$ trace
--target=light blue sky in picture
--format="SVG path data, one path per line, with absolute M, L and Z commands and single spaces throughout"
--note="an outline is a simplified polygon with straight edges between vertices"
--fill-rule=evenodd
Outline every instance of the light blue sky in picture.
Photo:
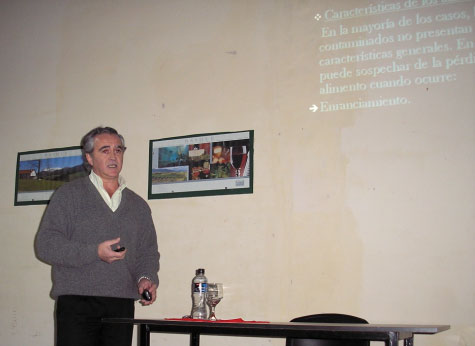
M 158 160 L 157 167 L 164 166 L 168 166 L 168 164 L 173 164 L 181 166 L 181 165 L 185 164 L 188 157 L 189 150 L 188 145 L 182 145 L 178 146 L 174 146 L 164 147 L 158 148 Z
M 41 171 L 48 170 L 60 169 L 66 167 L 74 167 L 83 164 L 82 156 L 70 156 L 66 157 L 52 158 L 44 159 L 40 159 L 41 163 Z M 20 161 L 19 170 L 24 170 L 33 169 L 37 171 L 38 167 L 38 160 L 30 160 L 26 161 Z

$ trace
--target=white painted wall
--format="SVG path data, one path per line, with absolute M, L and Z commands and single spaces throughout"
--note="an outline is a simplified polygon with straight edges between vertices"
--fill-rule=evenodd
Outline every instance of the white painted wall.
M 457 81 L 399 91 L 412 100 L 411 105 L 374 109 L 311 113 L 307 107 L 319 101 L 318 45 L 321 41 L 321 25 L 313 17 L 331 7 L 346 8 L 369 5 L 364 1 L 172 1 L 101 1 L 19 0 L 0 3 L 0 138 L 1 170 L 0 231 L 3 239 L 0 254 L 0 345 L 53 345 L 53 300 L 48 296 L 51 286 L 50 267 L 36 260 L 32 245 L 45 206 L 13 206 L 17 152 L 78 145 L 81 136 L 95 125 L 115 126 L 125 137 L 128 146 L 123 174 L 131 188 L 146 199 L 149 139 L 222 131 L 255 130 L 254 194 L 150 201 L 162 256 L 158 302 L 148 309 L 137 305 L 137 316 L 154 318 L 179 317 L 190 312 L 189 284 L 196 268 L 206 267 L 208 279 L 225 283 L 225 298 L 217 308 L 218 317 L 285 321 L 297 316 L 322 312 L 344 312 L 364 317 L 374 323 L 450 324 L 453 329 L 437 336 L 417 336 L 417 345 L 471 345 L 475 344 L 474 213 L 475 199 L 474 64 L 456 67 Z M 241 339 L 206 337 L 202 345 L 243 345 Z M 152 342 L 173 345 L 187 344 L 185 337 L 153 335 Z M 245 339 L 245 345 L 283 345 L 283 340 Z M 473 27 L 473 0 L 458 4 L 471 15 L 466 24 Z

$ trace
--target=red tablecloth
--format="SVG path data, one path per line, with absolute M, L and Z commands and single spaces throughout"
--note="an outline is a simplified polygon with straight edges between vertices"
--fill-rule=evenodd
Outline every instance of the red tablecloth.
M 226 323 L 270 323 L 267 321 L 248 321 L 241 319 L 243 318 L 229 319 L 220 319 L 216 321 L 211 321 L 206 319 L 202 319 L 182 318 L 165 318 L 165 320 L 183 321 L 202 322 Z

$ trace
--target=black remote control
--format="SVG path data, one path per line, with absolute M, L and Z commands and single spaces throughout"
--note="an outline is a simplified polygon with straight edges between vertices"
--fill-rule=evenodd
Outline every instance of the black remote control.
M 121 247 L 113 250 L 113 251 L 117 252 L 121 252 L 125 250 L 125 247 Z
M 142 294 L 142 297 L 147 301 L 151 301 L 152 299 L 151 293 L 146 289 L 145 289 Z

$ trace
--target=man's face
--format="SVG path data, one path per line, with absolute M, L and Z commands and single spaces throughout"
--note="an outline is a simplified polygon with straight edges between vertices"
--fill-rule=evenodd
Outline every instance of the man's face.
M 94 137 L 94 151 L 90 154 L 86 154 L 86 158 L 89 164 L 91 165 L 94 172 L 96 174 L 104 180 L 117 180 L 122 167 L 123 160 L 123 156 L 125 149 L 122 145 L 120 138 L 116 135 L 106 134 L 101 134 Z

